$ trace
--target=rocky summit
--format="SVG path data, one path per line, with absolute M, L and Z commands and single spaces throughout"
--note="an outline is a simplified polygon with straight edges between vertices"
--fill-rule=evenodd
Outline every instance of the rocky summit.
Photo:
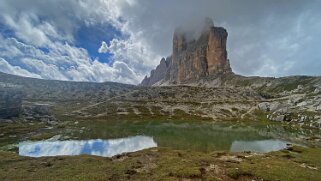
M 232 72 L 227 54 L 226 46 L 228 34 L 225 28 L 219 27 L 215 27 L 212 19 L 206 18 L 203 24 L 199 35 L 195 35 L 197 31 L 184 30 L 186 29 L 180 27 L 176 29 L 173 38 L 173 46 L 172 55 L 166 58 L 162 58 L 156 69 L 151 71 L 150 77 L 145 77 L 141 84 L 142 86 L 165 85 L 192 83 L 198 82 L 203 79 L 214 77 L 218 75 L 233 73 Z

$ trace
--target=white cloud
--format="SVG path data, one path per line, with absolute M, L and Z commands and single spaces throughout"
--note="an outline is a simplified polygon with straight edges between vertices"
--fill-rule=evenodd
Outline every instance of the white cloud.
M 13 38 L 4 38 L 0 36 L 0 54 L 1 62 L 0 71 L 18 75 L 48 79 L 68 80 L 77 81 L 95 81 L 99 82 L 110 81 L 114 81 L 133 84 L 137 83 L 142 78 L 134 72 L 125 62 L 115 62 L 111 65 L 97 61 L 99 60 L 92 60 L 85 49 L 73 47 L 67 43 L 63 44 L 57 42 L 50 44 L 50 52 L 47 53 L 35 47 L 36 46 L 27 45 Z
M 136 36 L 132 35 L 129 39 L 123 40 L 117 39 L 113 39 L 108 47 L 108 53 L 109 51 L 112 55 L 113 53 L 113 58 L 114 60 L 124 62 L 131 66 L 134 69 L 139 72 L 143 74 L 144 73 L 144 69 L 153 68 L 159 61 L 161 57 L 156 54 L 147 46 L 146 42 L 144 42 L 144 39 L 139 39 L 140 36 Z
M 320 59 L 321 52 L 316 50 L 321 40 L 321 36 L 318 35 L 321 29 L 320 23 L 321 14 L 318 8 L 321 4 L 316 1 L 303 2 L 298 0 L 276 2 L 269 2 L 252 0 L 248 0 L 240 2 L 231 0 L 202 0 L 195 2 L 194 0 L 178 1 L 169 0 L 157 1 L 150 1 L 138 0 L 130 6 L 122 5 L 119 9 L 119 14 L 127 21 L 120 28 L 123 32 L 127 32 L 131 38 L 124 40 L 114 40 L 110 42 L 109 51 L 114 52 L 116 59 L 126 61 L 127 58 L 133 62 L 143 62 L 142 67 L 137 63 L 134 65 L 130 65 L 135 71 L 139 70 L 143 71 L 158 64 L 160 56 L 168 56 L 171 52 L 171 48 L 172 38 L 175 27 L 182 24 L 189 24 L 194 25 L 205 17 L 213 17 L 215 26 L 224 26 L 229 33 L 228 44 L 228 51 L 233 70 L 237 73 L 244 75 L 277 76 L 281 76 L 297 74 L 316 75 L 320 75 L 321 63 Z M 142 51 L 145 56 L 140 56 Z
M 5 73 L 18 75 L 27 77 L 40 78 L 42 77 L 38 76 L 40 75 L 34 74 L 23 69 L 18 66 L 13 66 L 8 63 L 5 59 L 1 58 L 0 59 L 0 71 Z
M 0 35 L 0 48 L 1 68 L 2 72 L 48 79 L 70 80 L 77 81 L 96 81 L 100 82 L 107 81 L 114 81 L 126 83 L 136 84 L 142 79 L 143 73 L 139 71 L 134 71 L 129 64 L 129 61 L 124 62 L 115 58 L 112 64 L 103 63 L 91 58 L 86 49 L 73 46 L 74 38 L 74 33 L 78 27 L 78 23 L 84 23 L 88 26 L 93 26 L 100 23 L 107 23 L 119 28 L 123 26 L 119 21 L 119 10 L 117 4 L 133 5 L 133 2 L 107 1 L 99 1 L 95 4 L 90 1 L 51 1 L 45 2 L 36 0 L 32 2 L 25 1 L 18 3 L 14 1 L 0 1 L 0 22 L 8 28 L 13 31 L 15 36 L 7 38 Z M 103 42 L 100 52 L 107 52 L 107 43 Z M 60 6 L 62 2 L 65 6 Z
M 233 1 L 201 0 L 197 2 L 193 0 L 180 1 L 166 0 L 161 1 L 131 0 L 98 0 L 94 3 L 89 0 L 70 1 L 60 0 L 24 0 L 1 0 L 0 5 L 0 23 L 13 32 L 12 37 L 4 37 L 0 35 L 0 45 L 1 71 L 10 71 L 14 74 L 37 76 L 43 78 L 54 79 L 88 81 L 115 81 L 127 83 L 138 83 L 153 68 L 158 64 L 161 57 L 170 55 L 171 51 L 172 34 L 176 26 L 187 23 L 193 23 L 207 16 L 212 17 L 216 26 L 223 25 L 229 31 L 228 50 L 233 69 L 238 73 L 246 75 L 253 75 L 276 76 L 294 74 L 320 74 L 320 51 L 315 50 L 321 40 L 319 34 L 321 27 L 320 19 L 321 15 L 318 9 L 318 2 L 286 1 L 274 3 L 252 0 L 239 2 Z M 75 46 L 75 34 L 80 25 L 91 26 L 106 23 L 110 24 L 122 33 L 125 37 L 116 37 L 109 42 L 103 42 L 98 52 L 112 54 L 112 60 L 109 64 L 100 62 L 92 58 L 85 49 Z
M 99 53 L 107 53 L 108 49 L 108 46 L 106 42 L 104 41 L 102 41 L 101 46 L 98 50 Z

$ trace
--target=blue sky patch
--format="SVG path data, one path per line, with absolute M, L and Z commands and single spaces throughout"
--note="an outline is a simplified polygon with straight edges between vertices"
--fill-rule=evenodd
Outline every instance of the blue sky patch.
M 112 62 L 112 54 L 108 53 L 103 53 L 105 54 L 98 53 L 98 49 L 100 48 L 102 41 L 105 41 L 108 45 L 111 40 L 115 38 L 119 38 L 120 39 L 124 37 L 123 34 L 111 25 L 109 24 L 98 24 L 100 25 L 90 26 L 84 26 L 86 25 L 81 26 L 75 36 L 75 45 L 79 47 L 81 47 L 87 50 L 89 54 L 92 59 L 98 58 L 100 62 L 111 64 Z

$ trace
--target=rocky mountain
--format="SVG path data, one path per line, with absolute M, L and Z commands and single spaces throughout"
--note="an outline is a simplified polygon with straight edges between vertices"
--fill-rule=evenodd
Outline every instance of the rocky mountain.
M 40 100 L 56 100 L 54 101 L 63 100 L 98 100 L 107 99 L 114 96 L 125 93 L 135 88 L 137 86 L 132 85 L 110 82 L 99 83 L 89 82 L 76 82 L 53 80 L 48 80 L 22 77 L 8 74 L 0 72 L 0 98 L 2 94 L 1 90 L 3 89 L 7 92 L 20 91 L 23 95 L 23 99 Z M 6 87 L 10 87 L 10 91 L 6 91 L 9 89 Z
M 169 58 L 162 58 L 159 65 L 155 68 L 157 69 L 151 71 L 151 76 L 149 77 L 145 76 L 144 80 L 142 81 L 141 85 L 148 86 L 152 85 L 164 79 L 171 64 L 171 57 L 167 57 Z
M 150 86 L 160 84 L 180 84 L 197 82 L 202 79 L 219 75 L 232 73 L 229 61 L 227 57 L 226 45 L 228 34 L 225 28 L 219 27 L 215 27 L 212 20 L 208 18 L 206 18 L 200 34 L 195 38 L 195 31 L 190 31 L 180 27 L 176 29 L 173 38 L 173 48 L 171 57 L 166 58 L 162 58 L 161 63 L 155 68 L 157 69 L 151 71 L 150 77 L 145 77 L 141 84 L 143 86 Z
M 173 51 L 171 56 L 162 59 L 156 69 L 151 72 L 151 77 L 145 77 L 140 86 L 128 85 L 109 82 L 102 83 L 72 82 L 26 78 L 0 73 L 0 85 L 11 88 L 0 92 L 0 109 L 6 110 L 2 115 L 6 114 L 7 110 L 19 111 L 21 107 L 21 97 L 8 102 L 4 100 L 12 96 L 14 89 L 22 93 L 22 107 L 26 112 L 25 117 L 29 117 L 40 108 L 46 108 L 42 105 L 47 105 L 54 110 L 57 115 L 69 116 L 84 119 L 91 118 L 126 119 L 152 117 L 171 119 L 189 118 L 198 119 L 203 118 L 215 120 L 268 120 L 281 122 L 294 125 L 298 124 L 305 127 L 321 128 L 321 77 L 301 76 L 294 76 L 277 78 L 269 77 L 246 77 L 234 74 L 231 69 L 227 56 L 226 43 L 228 34 L 224 28 L 214 26 L 212 21 L 207 18 L 199 34 L 180 28 L 176 29 L 173 39 Z M 20 105 L 11 109 L 13 104 Z M 40 119 L 45 118 L 40 115 Z

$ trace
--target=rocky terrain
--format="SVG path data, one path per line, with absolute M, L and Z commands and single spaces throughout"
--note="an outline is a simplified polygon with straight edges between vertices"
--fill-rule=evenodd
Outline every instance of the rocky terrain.
M 215 27 L 211 19 L 206 19 L 200 35 L 197 39 L 191 38 L 194 32 L 190 32 L 179 28 L 175 31 L 173 39 L 173 51 L 171 56 L 167 58 L 163 58 L 155 70 L 151 71 L 150 77 L 145 77 L 140 86 L 154 87 L 145 90 L 144 96 L 149 96 L 149 100 L 162 100 L 162 104 L 152 104 L 155 106 L 159 106 L 162 111 L 177 109 L 181 110 L 188 114 L 210 117 L 214 119 L 231 119 L 235 118 L 242 119 L 256 119 L 254 114 L 263 114 L 267 120 L 291 123 L 297 123 L 302 126 L 320 128 L 321 124 L 320 109 L 321 101 L 320 97 L 321 83 L 321 77 L 296 76 L 279 78 L 263 77 L 244 77 L 233 73 L 231 69 L 226 50 L 227 32 L 224 28 L 219 27 Z M 178 100 L 174 107 L 167 104 L 169 100 Z M 170 88 L 163 87 L 168 85 Z M 145 99 L 140 97 L 137 99 Z
M 27 175 L 30 180 L 39 180 L 50 173 L 53 181 L 58 174 L 60 179 L 89 180 L 124 180 L 129 179 L 144 180 L 148 179 L 187 180 L 292 180 L 299 178 L 316 181 L 320 176 L 320 164 L 317 159 L 320 154 L 321 104 L 321 77 L 293 76 L 277 78 L 269 77 L 246 77 L 234 74 L 231 69 L 226 50 L 227 32 L 224 28 L 214 26 L 212 20 L 206 19 L 200 35 L 178 28 L 174 34 L 172 55 L 162 59 L 156 69 L 151 71 L 150 77 L 146 77 L 139 86 L 108 82 L 104 83 L 72 82 L 27 78 L 0 73 L 0 180 L 22 179 Z M 149 129 L 153 120 L 165 125 L 172 125 L 183 120 L 182 127 L 187 129 L 186 124 L 193 121 L 214 123 L 226 121 L 230 124 L 263 124 L 265 128 L 259 130 L 261 136 L 278 137 L 286 138 L 294 142 L 304 143 L 318 148 L 303 148 L 290 146 L 285 150 L 268 154 L 215 152 L 206 154 L 192 151 L 178 151 L 165 148 L 150 149 L 136 153 L 120 155 L 108 159 L 88 156 L 44 158 L 37 159 L 21 157 L 9 151 L 17 152 L 17 141 L 34 140 L 43 140 L 55 138 L 64 139 L 90 139 L 86 136 L 92 134 L 97 139 L 93 126 L 102 127 L 108 137 L 126 136 L 144 134 L 140 126 L 146 124 Z M 166 130 L 160 130 L 161 142 L 168 139 Z M 152 132 L 156 132 L 161 127 L 157 124 Z M 90 169 L 90 175 L 82 171 Z M 68 164 L 76 167 L 71 171 Z M 286 132 L 290 128 L 296 132 Z M 192 140 L 192 136 L 184 136 Z M 200 143 L 196 138 L 194 142 Z
M 112 82 L 102 83 L 52 81 L 21 77 L 0 73 L 0 82 L 3 87 L 11 86 L 10 91 L 3 92 L 0 96 L 8 96 L 18 91 L 23 96 L 12 96 L 18 99 L 11 99 L 19 109 L 19 105 L 15 101 L 22 99 L 25 117 L 30 119 L 30 114 L 25 114 L 37 105 L 46 105 L 52 110 L 62 113 L 66 116 L 75 116 L 81 118 L 86 118 L 90 117 L 112 119 L 119 117 L 165 116 L 172 117 L 178 116 L 195 117 L 217 120 L 239 120 L 243 119 L 254 120 L 261 119 L 281 122 L 316 128 L 320 128 L 321 118 L 321 77 L 295 76 L 279 78 L 265 77 L 246 77 L 234 74 L 230 67 L 226 49 L 227 31 L 223 28 L 215 27 L 211 19 L 206 19 L 200 35 L 196 38 L 191 38 L 193 33 L 179 28 L 175 31 L 173 41 L 173 52 L 170 57 L 162 59 L 159 65 L 151 72 L 151 76 L 145 78 L 139 86 L 121 84 Z M 10 108 L 10 102 L 5 105 L 2 101 L 0 106 Z
M 111 82 L 100 83 L 82 82 L 70 82 L 66 81 L 46 80 L 30 78 L 26 78 L 18 76 L 14 76 L 0 72 L 0 85 L 8 85 L 14 88 L 11 89 L 19 88 L 23 95 L 23 99 L 33 100 L 57 100 L 55 101 L 64 100 L 91 100 L 95 101 L 119 95 L 124 93 L 134 88 L 134 85 L 130 85 Z

